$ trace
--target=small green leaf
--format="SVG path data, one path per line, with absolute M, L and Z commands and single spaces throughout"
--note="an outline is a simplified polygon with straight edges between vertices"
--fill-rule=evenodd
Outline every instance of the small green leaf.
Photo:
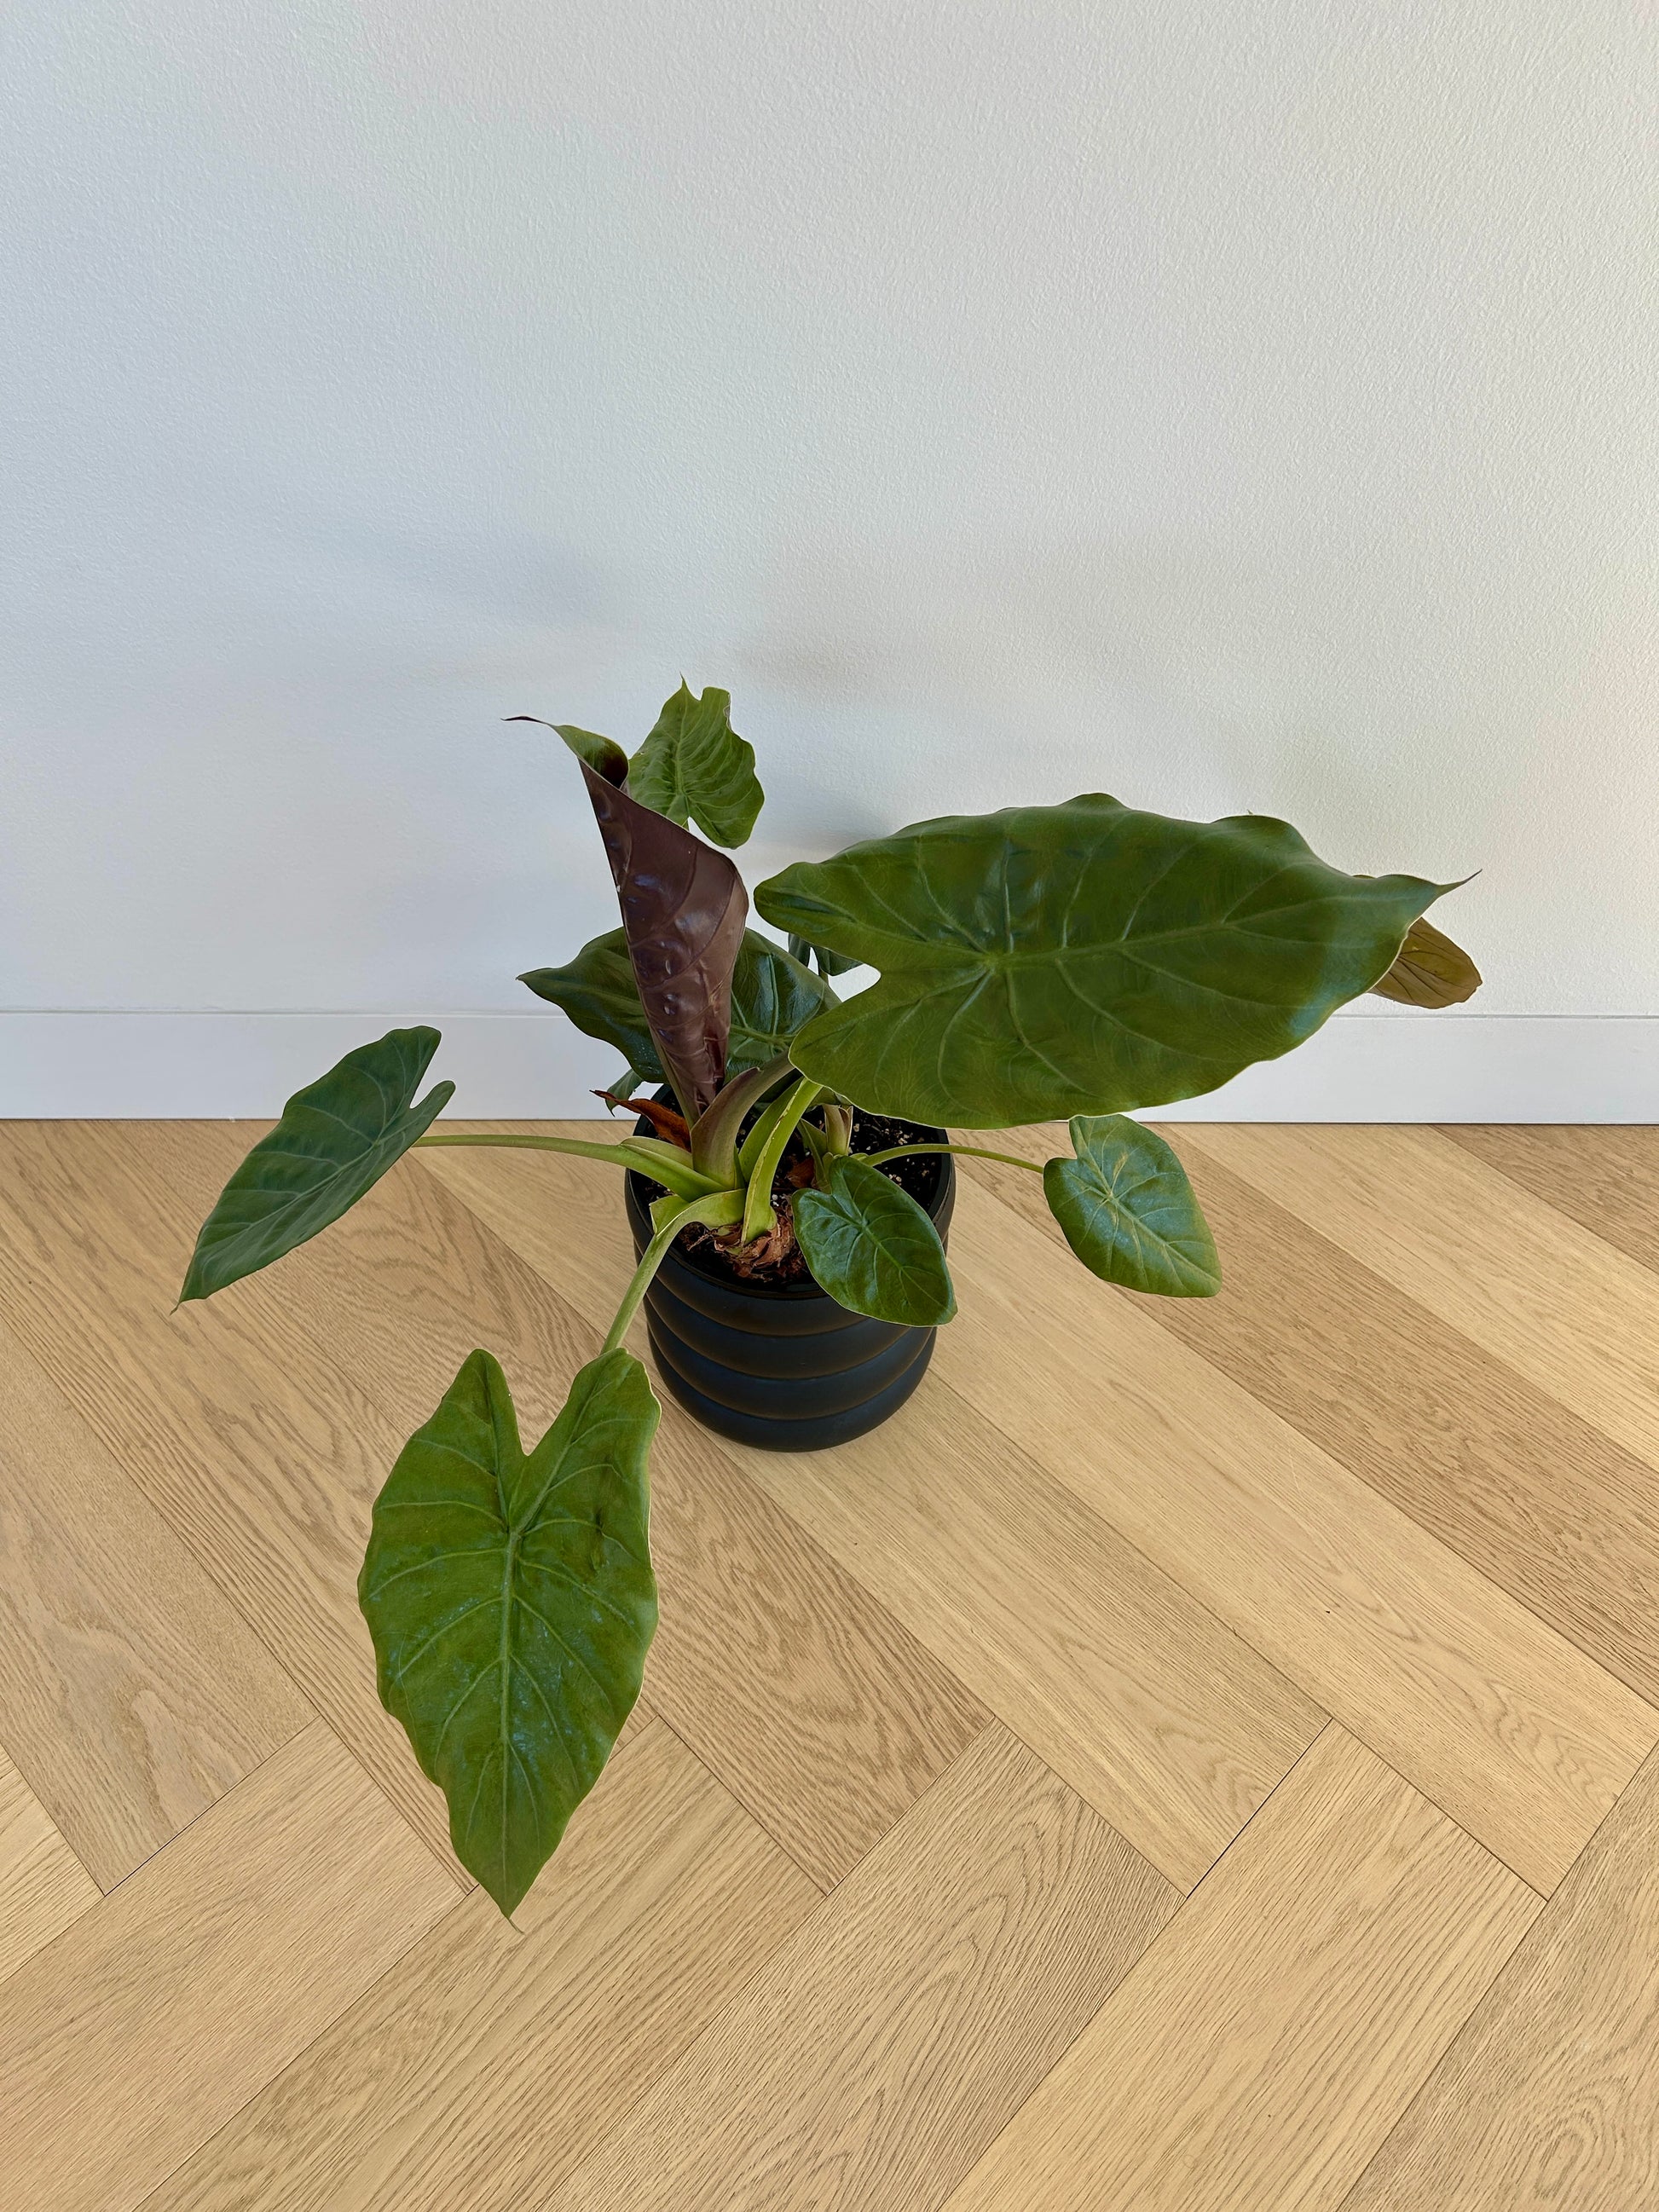
M 1103 1279 L 1145 1292 L 1172 1296 L 1210 1296 L 1221 1289 L 1219 1264 L 1212 1236 L 1179 1159 L 1164 1139 L 1127 1116 L 1074 1117 L 1069 1125 L 1076 1157 L 1049 1160 L 1043 1170 L 1044 1193 L 1072 1249 L 1091 1271 Z
M 788 940 L 788 950 L 794 959 L 804 964 L 815 964 L 821 975 L 829 978 L 845 973 L 859 964 L 855 960 L 830 951 L 825 948 L 811 944 L 801 935 L 792 933 Z
M 623 930 L 617 928 L 587 942 L 568 965 L 529 971 L 518 978 L 536 994 L 560 1008 L 581 1032 L 611 1046 L 625 1057 L 635 1080 L 659 1083 L 665 1079 L 656 1045 L 645 1016 Z
M 954 1316 L 956 1306 L 943 1245 L 933 1222 L 921 1206 L 884 1173 L 857 1156 L 829 1156 L 818 1170 L 825 1181 L 797 1193 L 793 1205 L 795 1234 L 813 1279 L 838 1303 L 853 1312 L 919 1328 L 945 1323 Z
M 1458 945 L 1421 917 L 1413 922 L 1391 968 L 1370 988 L 1373 994 L 1391 1000 L 1431 1010 L 1464 1002 L 1473 996 L 1484 980 L 1474 961 Z
M 413 1097 L 441 1038 L 437 1030 L 423 1026 L 396 1030 L 349 1054 L 323 1077 L 288 1100 L 277 1127 L 257 1144 L 233 1175 L 201 1229 L 179 1302 L 204 1297 L 282 1257 L 345 1213 L 430 1126 L 454 1093 L 453 1083 L 441 1082 L 416 1105 Z
M 1358 878 L 1322 863 L 1290 824 L 1259 815 L 1196 823 L 1133 811 L 1091 793 L 1059 805 L 927 821 L 817 864 L 796 864 L 758 888 L 755 905 L 767 921 L 880 970 L 878 983 L 810 1021 L 790 1047 L 801 1071 L 868 1109 L 920 1121 L 985 1128 L 1155 1104 L 1212 1091 L 1253 1062 L 1279 1057 L 1312 1035 L 1335 1008 L 1370 987 L 1389 969 L 1412 922 L 1447 886 L 1403 875 Z
M 483 1350 L 469 1356 L 432 1417 L 404 1448 L 376 1504 L 358 1594 L 374 1643 L 381 1701 L 406 1729 L 423 1771 L 446 1791 L 455 1852 L 506 1914 L 515 1908 L 559 1842 L 571 1814 L 595 1782 L 636 1698 L 658 1610 L 648 1547 L 647 1454 L 660 1412 L 639 1360 L 617 1349 L 580 1370 L 562 1412 L 528 1457 L 522 1452 L 513 1403 L 499 1364 Z
M 538 717 L 520 714 L 503 718 L 508 721 L 532 723 L 558 733 L 574 755 L 610 783 L 619 786 L 626 781 L 629 765 L 627 757 L 622 747 L 611 738 L 570 725 L 552 725 Z
M 617 930 L 589 942 L 567 967 L 532 971 L 520 979 L 541 997 L 560 1006 L 583 1032 L 612 1046 L 629 1061 L 630 1087 L 666 1079 L 642 1009 L 623 931 Z M 727 1073 L 764 1065 L 787 1049 L 790 1040 L 806 1020 L 832 1002 L 826 985 L 769 939 L 748 930 L 740 946 L 732 981 Z
M 629 764 L 628 791 L 633 799 L 685 827 L 692 818 L 714 842 L 731 848 L 742 845 L 750 835 L 764 798 L 755 774 L 753 749 L 731 729 L 729 692 L 713 687 L 695 696 L 683 680 L 678 690 L 665 703 L 657 722 Z

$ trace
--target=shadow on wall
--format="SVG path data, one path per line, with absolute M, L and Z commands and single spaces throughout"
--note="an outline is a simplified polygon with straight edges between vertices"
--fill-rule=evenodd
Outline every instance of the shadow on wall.
M 948 716 L 981 735 L 964 752 L 1019 743 L 1041 749 L 1046 796 L 1102 785 L 1128 799 L 1203 814 L 1255 808 L 1296 816 L 1316 836 L 1375 841 L 1379 823 L 1395 837 L 1430 831 L 1454 865 L 1460 848 L 1477 848 L 1492 798 L 1482 757 L 1498 753 L 1512 777 L 1516 732 L 1535 726 L 1560 684 L 1562 608 L 1522 623 L 1528 592 L 1472 585 L 1457 547 L 1429 549 L 1419 574 L 1361 552 L 1345 561 L 1300 562 L 1165 539 L 1128 544 L 896 546 L 823 550 L 798 556 L 775 580 L 762 628 L 742 657 L 756 677 L 833 714 L 848 708 Z M 1352 866 L 1367 866 L 1364 841 L 1346 852 Z M 971 804 L 996 804 L 979 780 Z M 971 760 L 951 765 L 974 782 Z

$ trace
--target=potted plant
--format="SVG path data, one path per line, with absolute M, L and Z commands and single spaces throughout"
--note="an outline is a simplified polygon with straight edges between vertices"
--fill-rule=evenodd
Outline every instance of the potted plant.
M 1010 1158 L 945 1133 L 1064 1119 L 1073 1149 L 1036 1170 L 1071 1250 L 1103 1280 L 1157 1295 L 1210 1296 L 1221 1281 L 1214 1244 L 1175 1152 L 1129 1111 L 1199 1095 L 1305 1041 L 1340 1005 L 1368 990 L 1426 1006 L 1466 999 L 1480 981 L 1468 958 L 1421 918 L 1448 886 L 1404 875 L 1350 876 L 1321 861 L 1286 823 L 1252 815 L 1200 824 L 1133 810 L 1106 796 L 924 822 L 783 872 L 757 888 L 755 904 L 790 949 L 745 928 L 748 899 L 728 848 L 747 840 L 763 802 L 750 747 L 732 730 L 727 693 L 680 686 L 631 760 L 608 738 L 555 725 L 580 765 L 617 884 L 623 926 L 524 981 L 627 1060 L 607 1098 L 639 1116 L 617 1140 L 448 1132 L 435 1127 L 453 1085 L 416 1095 L 441 1038 L 430 1027 L 391 1030 L 297 1093 L 232 1177 L 200 1231 L 180 1300 L 215 1294 L 327 1227 L 416 1145 L 512 1145 L 574 1153 L 620 1169 L 639 1263 L 607 1337 L 546 1434 L 526 1453 L 505 1377 L 488 1351 L 475 1351 L 397 1460 L 377 1503 L 358 1590 L 376 1649 L 380 1695 L 448 1801 L 455 1851 L 506 1912 L 522 1898 L 600 1771 L 638 1693 L 658 1608 L 647 1538 L 647 1455 L 660 1408 L 624 1336 L 643 1304 L 663 1380 L 700 1418 L 751 1441 L 808 1447 L 884 1419 L 920 1382 L 935 1330 L 955 1312 L 945 1247 L 954 1152 Z M 878 980 L 843 1000 L 832 979 L 860 964 Z

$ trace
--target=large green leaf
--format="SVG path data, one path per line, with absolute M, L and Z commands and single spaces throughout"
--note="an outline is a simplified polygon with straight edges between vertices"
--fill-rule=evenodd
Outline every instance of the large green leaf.
M 944 1249 L 933 1223 L 921 1206 L 878 1169 L 855 1156 L 827 1155 L 819 1170 L 821 1182 L 798 1193 L 793 1206 L 796 1237 L 815 1281 L 844 1308 L 884 1321 L 925 1327 L 948 1322 L 957 1310 Z
M 748 840 L 764 799 L 755 774 L 753 749 L 731 728 L 729 692 L 713 687 L 695 696 L 683 680 L 677 692 L 665 702 L 655 725 L 629 763 L 627 789 L 633 799 L 684 827 L 691 818 L 715 843 L 734 848 Z
M 180 1303 L 209 1296 L 285 1255 L 342 1216 L 423 1133 L 453 1095 L 454 1084 L 442 1081 L 416 1104 L 413 1097 L 441 1040 L 438 1030 L 422 1026 L 396 1030 L 349 1054 L 323 1077 L 288 1100 L 277 1127 L 255 1146 L 232 1176 L 201 1229 L 179 1297 Z
M 406 1729 L 423 1771 L 446 1791 L 455 1852 L 507 1914 L 514 1909 L 558 1843 L 572 1812 L 594 1783 L 636 1698 L 658 1610 L 648 1547 L 647 1455 L 660 1413 L 641 1364 L 620 1348 L 602 1355 L 579 1371 L 564 1408 L 532 1453 L 525 1455 L 502 1370 L 486 1351 L 471 1353 L 430 1419 L 404 1446 L 376 1504 L 358 1594 L 376 1649 L 380 1699 Z
M 734 1071 L 764 1065 L 787 1051 L 791 1041 L 805 1022 L 834 1001 L 834 994 L 824 981 L 771 940 L 753 931 L 746 931 L 733 977 L 728 1066 Z
M 579 1029 L 618 1049 L 639 1079 L 661 1083 L 665 1077 L 641 1002 L 623 932 L 618 929 L 589 942 L 568 966 L 531 971 L 520 979 L 540 996 L 562 1007 Z M 758 932 L 747 931 L 739 949 L 732 986 L 727 1068 L 730 1073 L 764 1065 L 785 1051 L 800 1025 L 833 1000 L 823 981 Z
M 1161 1136 L 1126 1116 L 1074 1117 L 1069 1126 L 1075 1157 L 1051 1159 L 1043 1169 L 1044 1194 L 1069 1245 L 1085 1267 L 1102 1279 L 1144 1292 L 1173 1296 L 1209 1296 L 1222 1287 L 1214 1241 L 1179 1159 Z
M 759 888 L 755 903 L 769 922 L 881 970 L 876 985 L 809 1022 L 790 1048 L 802 1071 L 865 1108 L 921 1121 L 988 1127 L 1152 1104 L 1209 1092 L 1255 1061 L 1277 1057 L 1308 1038 L 1338 1006 L 1370 988 L 1389 967 L 1411 923 L 1447 886 L 1404 876 L 1357 878 L 1323 864 L 1288 823 L 1255 815 L 1197 823 L 1133 811 L 1101 794 L 1057 805 L 937 819 L 854 847 L 823 864 L 796 864 Z
M 815 965 L 821 975 L 829 978 L 845 973 L 859 964 L 854 960 L 832 952 L 823 947 L 810 944 L 804 937 L 792 933 L 788 941 L 788 949 L 793 957 L 804 964 Z

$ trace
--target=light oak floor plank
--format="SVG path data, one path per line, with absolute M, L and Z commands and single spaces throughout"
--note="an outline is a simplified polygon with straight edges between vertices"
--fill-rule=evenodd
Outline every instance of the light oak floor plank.
M 859 1443 L 806 1456 L 721 1448 L 763 1491 L 1180 1887 L 1194 1883 L 1321 1726 L 1324 1714 L 1085 1510 L 994 1428 L 930 1382 L 899 1417 Z M 421 1155 L 561 1280 L 600 1325 L 608 1321 L 632 1267 L 607 1170 L 551 1157 L 462 1150 Z M 661 1391 L 665 1405 L 657 1450 L 669 1457 L 705 1433 Z M 642 1324 L 635 1324 L 633 1347 L 647 1358 Z M 559 1201 L 550 1209 L 539 1195 L 551 1185 Z M 584 1256 L 580 1270 L 570 1267 L 572 1242 Z
M 823 1887 L 842 1875 L 986 1723 L 987 1717 L 958 1683 L 732 1467 L 706 1432 L 688 1424 L 653 1446 L 652 1543 L 663 1604 L 647 1672 L 647 1700 Z M 246 1293 L 244 1312 L 283 1338 L 308 1374 L 342 1370 L 377 1418 L 362 1431 L 380 1440 L 383 1471 L 478 1344 L 502 1359 L 526 1437 L 538 1435 L 556 1413 L 577 1367 L 596 1354 L 603 1337 L 451 1190 L 408 1162 L 329 1233 L 218 1302 Z M 173 1188 L 216 1186 L 240 1150 L 241 1134 L 163 1127 L 142 1133 L 144 1156 Z M 558 1219 L 545 1184 L 537 1194 L 543 1212 Z M 581 1250 L 566 1237 L 564 1273 Z
M 1190 1124 L 1182 1141 L 1227 1166 L 1607 1435 L 1659 1471 L 1659 1276 L 1435 1130 L 1418 1127 Z
M 964 1179 L 951 1237 L 960 1316 L 941 1335 L 934 1366 L 975 1407 L 1024 1444 L 1042 1465 L 1538 1889 L 1552 1889 L 1659 1735 L 1659 1713 L 1138 1309 L 1074 1265 L 1063 1268 L 1052 1243 L 980 1185 Z
M 1659 1755 L 1634 1780 L 1419 2097 L 1346 2201 L 1344 2212 L 1649 2212 L 1659 2200 Z
M 956 1393 L 932 1376 L 904 1409 L 872 1435 L 819 1455 L 749 1454 L 755 1477 L 956 1671 L 996 1714 L 1183 1891 L 1197 1882 L 1322 1725 L 1322 1711 L 1086 1508 Z
M 9 1759 L 0 1750 L 0 1982 L 6 1978 L 99 1899 L 101 1893 Z
M 1361 1746 L 1332 1726 L 1025 2104 L 948 2203 L 952 2212 L 1331 2212 L 1540 1910 L 1538 1897 Z
M 1224 1292 L 1217 1297 L 1138 1299 L 1137 1310 L 1186 1343 L 1652 1703 L 1659 1703 L 1659 1526 L 1653 1472 L 1644 1462 L 1207 1155 L 1184 1145 L 1182 1128 L 1164 1131 L 1183 1158 L 1222 1255 Z M 974 1161 L 966 1170 L 1065 1249 L 1037 1177 L 1013 1167 Z M 1070 1151 L 1065 1125 L 1002 1132 L 990 1142 L 1036 1161 Z M 1573 1130 L 1580 1152 L 1592 1152 L 1606 1133 Z
M 1449 1125 L 1438 1133 L 1650 1269 L 1659 1273 L 1659 1126 L 1531 1125 Z
M 319 1358 L 280 1288 L 281 1269 L 212 1301 L 171 1310 L 204 1206 L 204 1167 L 216 1194 L 228 1125 L 165 1125 L 164 1167 L 155 1164 L 155 1124 L 13 1123 L 0 1132 L 9 1171 L 0 1177 L 0 1291 L 12 1326 L 64 1396 L 190 1549 L 301 1690 L 465 1887 L 449 1849 L 444 1800 L 416 1765 L 404 1734 L 377 1698 L 373 1650 L 355 1595 L 374 1500 L 403 1441 L 430 1407 L 393 1425 L 348 1370 Z M 200 1152 L 192 1157 L 184 1128 L 202 1129 Z M 238 1152 L 252 1139 L 245 1124 L 228 1141 Z
M 323 1725 L 313 1723 L 9 1979 L 0 2009 L 0 2083 L 4 2083 L 6 2175 L 9 2200 L 34 2212 L 126 2212 L 459 1899 L 453 1883 Z
M 1638 1334 L 1659 1279 L 1618 1226 L 1621 1173 L 1640 1215 L 1642 1152 L 1587 1130 L 1571 1204 L 1550 1202 L 1566 1133 L 1175 1130 L 1222 1237 L 1229 1291 L 1215 1303 L 1139 1301 L 1089 1279 L 1059 1243 L 1035 1176 L 970 1166 L 951 1243 L 963 1306 L 917 1398 L 861 1443 L 798 1459 L 728 1447 L 667 1402 L 652 1470 L 663 1621 L 641 1700 L 605 1773 L 512 1925 L 453 1868 L 444 1807 L 379 1703 L 355 1589 L 371 1502 L 398 1450 L 477 1344 L 501 1355 L 533 1435 L 596 1346 L 631 1266 L 617 1174 L 541 1154 L 422 1151 L 325 1237 L 208 1305 L 171 1310 L 196 1223 L 258 1129 L 252 1125 L 0 1125 L 0 2201 L 36 2212 L 512 2212 L 618 2205 L 986 2212 L 989 2204 L 1240 2212 L 1623 2212 L 1659 2193 L 1655 1848 L 1659 1796 L 1659 1492 L 1632 1438 L 1645 1388 Z M 1371 1236 L 1401 1182 L 1405 1224 Z
M 551 2187 L 576 2167 L 818 1899 L 818 1892 L 659 1722 L 614 1758 L 574 1819 L 564 1843 L 509 1925 L 480 1890 L 444 1919 L 145 2203 L 147 2212 L 489 2212 Z
M 626 2124 L 562 2189 L 528 2191 L 524 2203 L 568 2212 L 930 2212 L 1086 2021 L 1172 1910 L 1175 1894 L 1103 1821 L 1003 1730 L 981 1736 L 825 1901 L 637 2107 Z
M 105 1890 L 112 1887 L 313 1717 L 295 1686 L 5 1324 L 0 1322 L 0 1666 L 6 1741 L 77 1856 Z

